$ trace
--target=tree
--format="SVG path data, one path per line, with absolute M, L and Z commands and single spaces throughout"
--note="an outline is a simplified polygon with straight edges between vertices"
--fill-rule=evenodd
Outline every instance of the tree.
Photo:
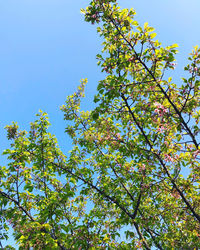
M 68 157 L 58 147 L 56 139 L 47 131 L 49 124 L 47 114 L 39 112 L 38 119 L 32 124 L 29 133 L 20 130 L 15 122 L 7 127 L 8 139 L 12 141 L 10 149 L 4 150 L 10 162 L 7 167 L 1 167 L 1 187 L 0 191 L 2 211 L 1 215 L 4 220 L 2 224 L 6 231 L 8 221 L 14 230 L 14 236 L 22 249 L 87 249 L 168 249 L 198 249 L 200 245 L 200 204 L 199 185 L 200 181 L 199 168 L 200 164 L 199 131 L 200 112 L 199 108 L 200 90 L 200 49 L 195 46 L 189 58 L 190 63 L 184 68 L 189 78 L 182 78 L 182 84 L 176 85 L 171 78 L 166 78 L 166 70 L 172 72 L 175 68 L 176 44 L 164 47 L 155 39 L 156 35 L 146 22 L 142 28 L 134 18 L 136 12 L 132 9 L 120 9 L 115 0 L 93 0 L 83 13 L 87 22 L 99 24 L 98 31 L 103 38 L 103 54 L 97 54 L 98 63 L 107 74 L 106 78 L 98 83 L 98 93 L 94 98 L 97 107 L 90 111 L 81 111 L 80 106 L 87 80 L 82 80 L 77 92 L 67 98 L 65 105 L 61 107 L 67 124 L 66 131 L 73 141 L 73 147 Z M 119 239 L 124 232 L 126 239 Z

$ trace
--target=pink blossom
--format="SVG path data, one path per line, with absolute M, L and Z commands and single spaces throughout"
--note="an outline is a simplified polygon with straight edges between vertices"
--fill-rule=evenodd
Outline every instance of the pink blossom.
M 162 116 L 168 112 L 168 109 L 166 108 L 161 104 L 157 102 L 154 103 L 154 104 L 156 107 L 157 108 L 153 111 L 156 113 L 160 116 Z
M 163 126 L 162 126 L 158 128 L 157 131 L 157 132 L 161 133 L 167 130 L 167 128 Z
M 140 172 L 145 170 L 146 168 L 145 164 L 141 164 L 143 165 L 139 166 L 139 170 Z
M 177 63 L 172 63 L 170 64 L 173 68 L 174 69 L 175 69 L 175 65 L 176 67 Z
M 156 90 L 155 89 L 155 87 L 153 86 L 151 86 L 147 89 L 150 91 Z
M 134 57 L 132 57 L 127 60 L 130 62 L 134 61 Z
M 168 111 L 165 107 L 163 110 L 164 113 L 167 113 Z
M 163 159 L 167 162 L 174 162 L 174 160 L 170 155 L 166 154 L 165 155 L 165 159 Z
M 160 108 L 160 106 L 161 104 L 157 102 L 155 102 L 154 105 L 159 108 Z
M 119 133 L 117 133 L 116 136 L 118 139 L 121 137 Z
M 193 157 L 195 158 L 200 154 L 200 150 L 199 149 L 194 152 L 193 153 Z

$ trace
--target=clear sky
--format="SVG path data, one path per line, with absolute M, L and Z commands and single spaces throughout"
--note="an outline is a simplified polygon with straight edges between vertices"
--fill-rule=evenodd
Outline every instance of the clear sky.
M 90 1 L 71 0 L 0 0 L 0 111 L 1 115 L 0 124 L 0 131 L 1 135 L 0 146 L 1 153 L 9 145 L 3 128 L 13 121 L 17 121 L 22 129 L 28 129 L 30 121 L 34 121 L 36 112 L 40 109 L 49 114 L 51 123 L 53 124 L 51 130 L 57 137 L 62 148 L 66 153 L 70 148 L 70 144 L 68 139 L 64 132 L 65 125 L 62 114 L 59 110 L 59 106 L 63 104 L 67 95 L 73 93 L 78 85 L 81 78 L 88 78 L 88 84 L 86 90 L 86 98 L 83 105 L 84 109 L 91 109 L 93 97 L 95 93 L 98 81 L 104 77 L 96 64 L 96 54 L 100 52 L 101 46 L 101 42 L 97 35 L 95 26 L 89 24 L 84 22 L 83 17 L 80 13 L 80 8 L 87 6 Z M 165 45 L 169 45 L 173 43 L 178 43 L 180 52 L 177 57 L 178 61 L 176 79 L 180 79 L 182 69 L 187 61 L 186 59 L 193 46 L 200 44 L 200 34 L 199 30 L 200 20 L 200 0 L 169 0 L 165 1 L 155 0 L 120 0 L 119 3 L 124 7 L 133 7 L 137 13 L 136 19 L 141 23 L 148 22 L 151 26 L 155 27 L 160 41 Z M 5 158 L 1 157 L 1 165 L 6 163 Z

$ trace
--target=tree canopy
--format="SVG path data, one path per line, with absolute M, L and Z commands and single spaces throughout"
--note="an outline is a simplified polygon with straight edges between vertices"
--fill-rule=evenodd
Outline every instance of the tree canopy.
M 97 31 L 103 39 L 102 53 L 97 55 L 98 63 L 106 77 L 98 83 L 98 92 L 94 98 L 95 108 L 89 112 L 81 109 L 81 100 L 84 96 L 84 88 L 87 80 L 83 79 L 76 92 L 68 98 L 62 108 L 66 122 L 66 133 L 72 138 L 72 148 L 68 155 L 61 151 L 54 135 L 48 132 L 49 123 L 47 114 L 41 111 L 37 115 L 37 119 L 31 124 L 29 132 L 21 130 L 16 123 L 7 126 L 7 136 L 12 146 L 4 151 L 9 163 L 5 166 L 1 166 L 0 171 L 1 180 L 0 184 L 2 232 L 2 238 L 7 238 L 7 231 L 10 226 L 14 229 L 14 237 L 21 249 L 185 249 L 198 249 L 200 245 L 200 196 L 199 192 L 200 176 L 199 172 L 200 162 L 199 122 L 200 118 L 200 49 L 196 46 L 191 52 L 188 63 L 185 67 L 184 77 L 177 85 L 173 81 L 173 75 L 176 63 L 177 44 L 164 47 L 157 39 L 153 28 L 146 23 L 141 27 L 135 19 L 135 9 L 121 9 L 115 0 L 93 0 L 86 9 L 81 10 L 85 16 L 85 21 L 98 26 Z M 13 246 L 7 246 L 8 250 Z

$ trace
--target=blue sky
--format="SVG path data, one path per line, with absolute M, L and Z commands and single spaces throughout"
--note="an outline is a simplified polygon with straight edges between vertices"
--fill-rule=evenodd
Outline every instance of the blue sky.
M 70 144 L 67 136 L 63 133 L 65 126 L 62 113 L 59 110 L 59 106 L 63 104 L 67 95 L 73 93 L 78 85 L 81 78 L 88 78 L 88 84 L 86 90 L 86 98 L 83 105 L 84 109 L 91 109 L 93 97 L 95 93 L 98 82 L 103 76 L 96 64 L 96 54 L 100 52 L 101 46 L 101 42 L 97 35 L 95 26 L 89 24 L 84 22 L 83 17 L 80 13 L 80 8 L 87 6 L 89 1 L 71 0 L 0 0 L 0 111 L 1 115 L 0 124 L 0 131 L 1 135 L 0 148 L 1 152 L 9 146 L 4 129 L 5 126 L 16 120 L 23 129 L 28 129 L 29 123 L 35 119 L 35 114 L 41 109 L 49 114 L 52 125 L 51 131 L 57 136 L 60 145 L 66 153 L 70 148 Z M 151 26 L 155 27 L 160 41 L 165 45 L 169 45 L 173 43 L 178 43 L 180 52 L 177 56 L 178 62 L 177 70 L 175 74 L 176 79 L 180 79 L 182 70 L 187 61 L 186 59 L 192 48 L 192 46 L 200 44 L 200 34 L 199 30 L 200 18 L 200 0 L 170 0 L 166 1 L 154 0 L 120 0 L 119 3 L 124 7 L 133 7 L 137 13 L 136 19 L 141 23 L 148 22 Z M 1 155 L 1 164 L 6 164 L 5 160 Z

